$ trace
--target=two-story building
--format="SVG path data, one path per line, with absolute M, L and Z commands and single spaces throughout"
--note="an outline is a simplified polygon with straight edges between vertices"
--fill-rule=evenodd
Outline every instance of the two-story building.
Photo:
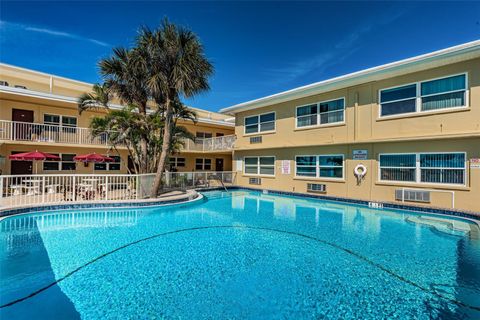
M 77 107 L 77 100 L 82 93 L 91 91 L 92 84 L 87 83 L 4 64 L 0 64 L 0 169 L 3 174 L 22 175 L 35 173 L 54 174 L 79 173 L 127 173 L 129 166 L 128 150 L 120 146 L 115 150 L 108 144 L 105 136 L 93 136 L 89 128 L 92 116 L 100 116 L 105 113 L 101 111 L 89 111 L 79 114 Z M 185 122 L 181 123 L 197 138 L 195 141 L 187 140 L 184 148 L 170 159 L 169 169 L 176 171 L 231 171 L 233 142 L 235 142 L 233 117 L 194 108 L 198 118 L 198 123 Z M 62 159 L 58 161 L 44 161 L 37 167 L 30 161 L 10 161 L 8 155 L 36 150 L 57 155 Z M 114 158 L 115 162 L 90 164 L 76 163 L 72 160 L 75 155 L 94 153 L 109 155 Z M 111 108 L 122 108 L 118 101 L 113 101 Z
M 480 211 L 480 40 L 349 74 L 225 108 L 220 111 L 236 117 L 234 159 L 233 170 L 237 172 L 236 183 L 241 186 L 305 193 L 315 193 L 328 196 L 379 201 L 402 202 L 441 207 Z

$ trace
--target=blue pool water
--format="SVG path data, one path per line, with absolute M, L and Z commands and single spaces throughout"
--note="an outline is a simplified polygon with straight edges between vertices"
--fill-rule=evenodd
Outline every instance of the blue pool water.
M 206 191 L 204 200 L 186 205 L 136 209 L 69 210 L 11 217 L 0 221 L 1 319 L 148 319 L 152 318 L 211 319 L 461 319 L 480 319 L 480 234 L 477 225 L 460 220 L 439 220 L 435 217 L 403 211 L 371 209 L 364 206 L 239 190 L 230 192 Z

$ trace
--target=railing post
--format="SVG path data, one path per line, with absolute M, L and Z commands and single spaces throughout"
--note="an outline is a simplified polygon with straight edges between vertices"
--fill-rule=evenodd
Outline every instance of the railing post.
M 105 181 L 105 200 L 108 201 L 109 184 L 109 177 L 107 174 Z
M 42 203 L 45 203 L 45 188 L 46 186 L 45 181 L 46 177 L 44 175 L 42 178 L 41 190 L 42 196 Z
M 73 182 L 71 186 L 70 185 L 73 195 L 73 200 L 75 203 L 77 194 L 76 189 L 76 176 L 73 176 L 72 182 Z
M 11 134 L 12 134 L 11 140 L 16 140 L 16 127 L 15 122 L 10 123 L 12 124 Z

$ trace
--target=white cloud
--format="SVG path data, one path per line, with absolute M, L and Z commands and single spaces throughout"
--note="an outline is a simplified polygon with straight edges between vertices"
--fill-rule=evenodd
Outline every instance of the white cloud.
M 265 73 L 273 78 L 278 84 L 283 83 L 287 83 L 307 74 L 311 72 L 315 72 L 319 74 L 323 72 L 329 67 L 339 64 L 358 50 L 358 44 L 364 36 L 374 29 L 392 23 L 406 13 L 406 11 L 400 11 L 390 15 L 386 15 L 384 19 L 379 19 L 360 25 L 345 37 L 333 45 L 331 50 L 323 52 L 307 59 L 293 61 L 282 67 L 273 69 L 268 69 Z
M 21 32 L 35 32 L 57 37 L 62 37 L 82 41 L 86 41 L 102 46 L 110 46 L 108 43 L 98 40 L 81 36 L 76 34 L 45 28 L 36 27 L 18 23 L 4 21 L 0 21 L 0 28 L 2 32 L 12 31 Z

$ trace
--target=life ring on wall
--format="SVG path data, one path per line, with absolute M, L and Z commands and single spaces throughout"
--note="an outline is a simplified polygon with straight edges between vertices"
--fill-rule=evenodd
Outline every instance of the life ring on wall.
M 357 177 L 358 178 L 362 178 L 366 175 L 367 171 L 367 170 L 366 166 L 362 164 L 358 164 L 354 169 L 354 173 Z

